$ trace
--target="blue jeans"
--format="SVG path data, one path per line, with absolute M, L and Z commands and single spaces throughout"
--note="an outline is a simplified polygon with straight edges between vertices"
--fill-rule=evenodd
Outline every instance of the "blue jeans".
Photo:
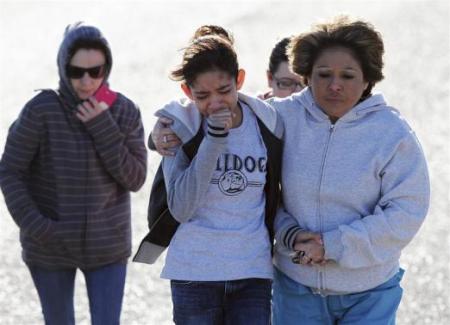
M 189 325 L 214 325 L 229 324 L 237 325 L 241 324 L 250 325 L 261 325 L 270 324 L 271 302 L 271 280 L 267 279 L 255 279 L 247 279 L 227 281 L 184 281 L 172 280 L 171 285 L 173 308 L 173 319 L 176 324 Z
M 118 263 L 101 267 L 96 269 L 82 270 L 84 274 L 88 293 L 91 318 L 92 325 L 111 325 L 120 324 L 120 317 L 122 301 L 124 290 L 126 271 L 126 264 L 122 263 Z M 40 299 L 42 310 L 46 325 L 71 325 L 75 324 L 74 313 L 74 286 L 76 269 L 71 269 L 49 270 L 41 267 L 33 266 L 28 266 Z
M 368 325 L 391 325 L 395 324 L 395 317 L 402 295 L 402 289 L 399 285 L 405 270 L 402 269 L 390 279 L 384 283 L 372 289 L 362 292 L 352 294 L 323 296 L 312 293 L 309 287 L 304 286 L 288 277 L 276 269 L 275 274 L 273 290 L 273 325 L 288 325 L 292 324 L 313 325 L 352 324 L 357 325 L 361 324 Z

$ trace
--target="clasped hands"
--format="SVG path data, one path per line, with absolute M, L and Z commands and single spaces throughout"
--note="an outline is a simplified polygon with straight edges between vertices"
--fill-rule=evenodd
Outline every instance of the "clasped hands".
M 295 240 L 294 247 L 294 251 L 292 255 L 292 262 L 297 264 L 308 265 L 322 265 L 326 263 L 324 256 L 325 252 L 322 239 L 320 234 L 306 231 L 302 231 L 297 234 Z

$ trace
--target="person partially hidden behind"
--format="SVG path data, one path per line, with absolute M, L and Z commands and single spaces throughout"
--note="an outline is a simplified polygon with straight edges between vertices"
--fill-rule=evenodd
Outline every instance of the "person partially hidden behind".
M 273 97 L 284 98 L 302 90 L 304 86 L 300 76 L 296 74 L 292 71 L 288 61 L 287 50 L 291 37 L 286 37 L 277 42 L 272 51 L 269 60 L 269 65 L 266 73 L 269 90 L 257 97 L 265 100 Z

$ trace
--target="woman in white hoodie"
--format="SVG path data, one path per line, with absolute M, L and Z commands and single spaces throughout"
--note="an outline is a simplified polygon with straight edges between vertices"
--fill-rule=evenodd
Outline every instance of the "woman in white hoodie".
M 429 179 L 424 155 L 416 137 L 398 111 L 388 106 L 381 94 L 372 94 L 372 87 L 384 77 L 382 73 L 384 48 L 381 36 L 368 22 L 353 21 L 346 17 L 339 17 L 328 23 L 317 25 L 312 31 L 298 35 L 292 41 L 288 52 L 293 71 L 302 76 L 307 88 L 287 99 L 271 101 L 285 122 L 285 134 L 282 176 L 283 208 L 279 210 L 275 222 L 277 244 L 274 259 L 276 270 L 273 292 L 273 324 L 394 324 L 396 311 L 401 300 L 402 290 L 399 283 L 404 272 L 399 266 L 399 258 L 402 250 L 416 234 L 426 215 L 429 203 Z M 301 235 L 305 230 L 321 234 L 322 242 L 314 240 L 302 242 Z

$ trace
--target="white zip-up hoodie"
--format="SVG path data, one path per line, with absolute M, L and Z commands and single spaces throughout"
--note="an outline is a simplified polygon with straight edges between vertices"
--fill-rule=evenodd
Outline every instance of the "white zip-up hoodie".
M 424 154 L 414 133 L 396 110 L 387 106 L 382 95 L 376 94 L 357 105 L 333 125 L 328 118 L 315 103 L 310 89 L 306 88 L 300 93 L 283 100 L 274 99 L 270 103 L 277 109 L 285 123 L 285 139 L 282 174 L 283 208 L 279 209 L 275 223 L 277 244 L 274 259 L 276 267 L 291 278 L 321 294 L 342 294 L 365 291 L 384 283 L 398 271 L 401 251 L 411 240 L 420 228 L 428 209 L 430 192 L 429 179 Z M 326 264 L 322 266 L 300 265 L 292 263 L 290 255 L 295 231 L 300 228 L 321 233 L 324 241 Z

